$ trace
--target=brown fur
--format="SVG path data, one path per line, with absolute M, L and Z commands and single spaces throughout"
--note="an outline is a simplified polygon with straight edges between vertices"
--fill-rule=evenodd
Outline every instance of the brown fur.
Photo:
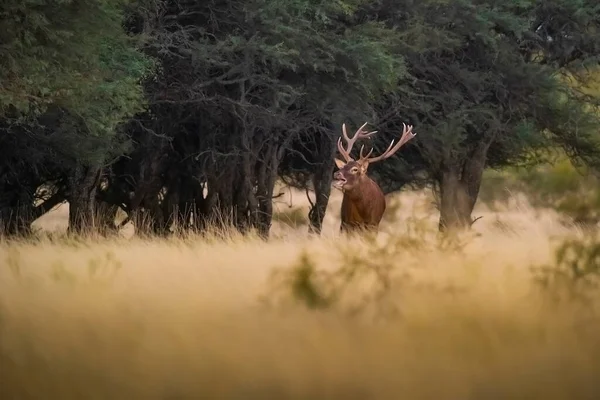
M 340 169 L 334 174 L 335 179 L 345 179 L 346 181 L 340 189 L 344 192 L 341 209 L 341 231 L 346 233 L 360 230 L 377 231 L 378 227 L 386 208 L 386 203 L 384 195 L 378 184 L 365 174 L 368 167 L 368 162 L 360 161 L 351 161 L 345 165 L 343 161 L 336 159 L 336 163 Z
M 412 126 L 404 126 L 401 139 L 394 145 L 394 140 L 384 153 L 375 157 L 370 157 L 374 149 L 363 156 L 364 145 L 360 151 L 360 157 L 357 161 L 351 157 L 350 153 L 355 142 L 359 139 L 369 138 L 378 131 L 367 132 L 363 130 L 367 123 L 365 122 L 352 137 L 348 136 L 345 123 L 342 127 L 342 136 L 338 140 L 337 146 L 340 153 L 346 161 L 335 158 L 336 166 L 340 169 L 334 175 L 333 185 L 344 193 L 341 208 L 341 231 L 345 233 L 363 230 L 376 232 L 386 208 L 386 203 L 384 194 L 377 183 L 366 175 L 370 163 L 383 160 L 391 156 L 402 146 L 416 135 L 412 131 Z M 342 146 L 342 140 L 346 140 L 347 146 Z

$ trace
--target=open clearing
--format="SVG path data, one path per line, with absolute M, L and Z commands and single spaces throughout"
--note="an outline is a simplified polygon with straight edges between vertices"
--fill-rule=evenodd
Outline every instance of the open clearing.
M 598 359 L 600 355 L 600 323 L 595 314 L 596 297 L 585 302 L 570 300 L 552 301 L 561 289 L 543 289 L 533 278 L 540 275 L 530 268 L 553 263 L 557 238 L 582 234 L 561 226 L 551 214 L 512 205 L 512 211 L 475 210 L 474 216 L 485 215 L 475 226 L 480 235 L 463 245 L 433 246 L 436 214 L 430 209 L 428 196 L 408 193 L 393 199 L 403 207 L 392 208 L 376 242 L 342 239 L 337 236 L 339 197 L 331 202 L 322 238 L 308 238 L 305 225 L 294 228 L 278 222 L 271 241 L 233 236 L 226 241 L 193 237 L 166 240 L 130 238 L 99 239 L 43 238 L 38 241 L 0 243 L 0 373 L 3 399 L 55 398 L 66 399 L 178 399 L 191 398 L 298 399 L 600 399 Z M 320 276 L 315 283 L 326 298 L 328 288 L 345 288 L 336 298 L 310 303 L 310 288 L 300 288 L 297 271 L 317 270 L 332 273 L 342 266 L 361 276 L 342 286 L 334 275 Z M 38 221 L 42 228 L 59 231 L 64 225 L 64 207 Z M 296 284 L 283 285 L 271 275 L 279 269 L 296 278 Z M 283 220 L 286 206 L 281 206 L 279 220 Z M 294 204 L 303 209 L 300 198 Z

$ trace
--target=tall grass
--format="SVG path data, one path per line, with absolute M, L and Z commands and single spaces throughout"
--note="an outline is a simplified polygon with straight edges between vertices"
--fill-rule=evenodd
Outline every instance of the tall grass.
M 446 242 L 434 234 L 435 223 L 422 215 L 409 215 L 395 221 L 391 216 L 379 237 L 344 239 L 332 234 L 317 239 L 306 235 L 284 236 L 265 242 L 255 237 L 144 239 L 43 237 L 35 241 L 0 242 L 0 386 L 3 399 L 182 399 L 186 398 L 302 399 L 600 399 L 599 367 L 600 345 L 596 285 L 598 242 L 594 237 L 583 240 L 580 232 L 523 210 L 508 215 L 488 214 L 478 224 L 481 235 Z M 512 229 L 497 229 L 497 218 Z

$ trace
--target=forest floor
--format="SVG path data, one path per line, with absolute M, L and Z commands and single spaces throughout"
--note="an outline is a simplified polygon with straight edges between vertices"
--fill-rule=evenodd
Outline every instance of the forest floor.
M 288 399 L 577 399 L 599 399 L 600 322 L 594 307 L 600 303 L 592 295 L 586 302 L 563 297 L 567 289 L 540 285 L 540 278 L 556 281 L 557 274 L 545 274 L 535 267 L 555 264 L 554 251 L 562 238 L 583 237 L 576 229 L 564 226 L 552 212 L 533 210 L 520 200 L 493 210 L 480 206 L 473 215 L 484 217 L 474 225 L 475 235 L 458 242 L 435 245 L 436 213 L 428 193 L 406 193 L 393 196 L 379 236 L 374 240 L 342 239 L 338 236 L 340 193 L 334 192 L 321 238 L 306 235 L 306 198 L 301 192 L 292 192 L 292 207 L 285 195 L 278 204 L 272 238 L 268 243 L 253 237 L 144 239 L 131 237 L 131 226 L 118 238 L 69 238 L 58 235 L 22 242 L 0 242 L 0 386 L 4 398 L 166 399 L 203 398 Z M 66 226 L 66 204 L 36 222 L 38 229 L 61 232 Z

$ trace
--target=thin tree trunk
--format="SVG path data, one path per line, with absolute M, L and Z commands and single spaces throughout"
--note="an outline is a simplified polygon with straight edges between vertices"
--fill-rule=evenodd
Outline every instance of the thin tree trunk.
M 277 173 L 279 161 L 278 155 L 279 149 L 272 143 L 266 152 L 262 161 L 259 166 L 257 175 L 258 181 L 257 199 L 259 204 L 258 227 L 259 234 L 264 240 L 268 239 L 272 224 L 273 206 L 273 194 Z
M 253 152 L 255 151 L 253 144 L 253 132 L 243 132 L 241 138 L 241 145 L 242 153 L 240 157 L 240 167 L 236 172 L 239 183 L 236 187 L 234 203 L 236 219 L 236 226 L 239 231 L 244 234 L 248 232 L 251 228 L 256 228 L 259 224 L 259 203 L 254 191 L 255 176 L 257 157 Z
M 321 140 L 322 158 L 322 163 L 315 172 L 313 176 L 313 185 L 315 193 L 315 202 L 312 206 L 309 212 L 309 233 L 321 234 L 322 226 L 326 211 L 331 191 L 331 184 L 334 166 L 335 147 L 333 142 L 328 136 L 323 135 Z
M 206 184 L 207 188 L 207 192 L 204 198 L 204 194 L 202 189 L 197 197 L 195 205 L 195 213 L 194 215 L 195 225 L 198 232 L 204 232 L 212 225 L 219 223 L 218 212 L 220 208 L 218 204 L 219 198 L 218 186 L 215 179 L 210 177 L 210 174 Z
M 69 181 L 69 192 L 67 198 L 69 205 L 69 232 L 78 234 L 87 233 L 93 230 L 95 225 L 94 221 L 95 217 L 96 193 L 100 176 L 101 169 L 97 167 L 91 167 L 77 166 Z

